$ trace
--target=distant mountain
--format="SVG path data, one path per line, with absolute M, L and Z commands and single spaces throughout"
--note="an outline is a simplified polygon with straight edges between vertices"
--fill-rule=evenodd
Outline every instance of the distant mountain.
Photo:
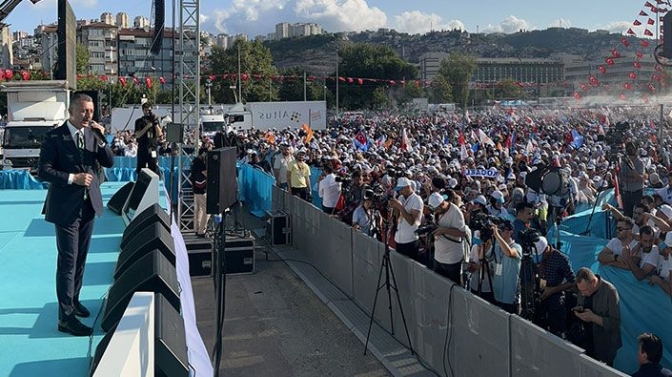
M 576 28 L 549 28 L 544 30 L 522 31 L 511 34 L 496 33 L 490 34 L 480 34 L 463 32 L 458 30 L 433 32 L 421 35 L 412 35 L 391 30 L 342 34 L 328 34 L 298 38 L 291 38 L 264 42 L 270 49 L 277 68 L 303 67 L 311 74 L 322 74 L 335 72 L 336 49 L 339 44 L 355 43 L 370 43 L 387 45 L 391 47 L 405 60 L 411 63 L 418 63 L 420 55 L 429 52 L 462 52 L 484 58 L 541 58 L 552 59 L 563 54 L 575 55 L 586 61 L 607 58 L 614 48 L 622 52 L 640 49 L 640 39 L 632 36 L 625 37 L 630 46 L 621 43 L 625 36 L 602 30 L 592 31 Z M 650 53 L 656 44 L 652 42 L 644 53 Z

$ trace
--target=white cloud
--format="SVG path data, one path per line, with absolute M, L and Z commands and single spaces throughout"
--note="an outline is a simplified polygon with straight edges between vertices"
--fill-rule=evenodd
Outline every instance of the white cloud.
M 100 7 L 99 2 L 98 0 L 71 0 L 69 1 L 73 9 L 82 6 L 80 7 L 93 8 L 98 8 Z
M 434 14 L 428 14 L 417 11 L 410 12 L 404 12 L 399 15 L 394 17 L 394 25 L 389 26 L 400 32 L 406 32 L 410 34 L 423 34 L 435 30 L 451 30 L 456 29 L 465 30 L 465 26 L 463 22 L 458 20 L 451 20 L 445 23 L 444 23 L 440 15 Z
M 313 22 L 318 23 L 328 32 L 373 30 L 387 26 L 387 15 L 377 7 L 370 7 L 365 0 L 234 0 L 231 6 L 225 9 L 216 9 L 212 15 L 215 28 L 221 33 L 245 33 L 251 36 L 273 32 L 276 24 L 280 22 Z
M 199 17 L 199 22 L 202 24 L 207 23 L 209 21 L 210 17 L 204 14 L 200 14 Z
M 499 25 L 489 25 L 483 29 L 483 32 L 488 33 L 513 33 L 517 32 L 521 30 L 534 30 L 537 28 L 526 21 L 526 20 L 518 18 L 515 16 L 511 15 L 502 20 Z
M 617 22 L 612 22 L 603 27 L 597 27 L 597 29 L 601 29 L 606 30 L 610 32 L 617 33 L 623 33 L 627 32 L 628 29 L 632 27 L 632 22 L 624 21 L 619 21 Z M 638 31 L 633 28 L 633 31 L 637 32 Z M 641 30 L 641 33 L 643 33 L 643 30 Z
M 561 18 L 559 19 L 554 20 L 547 26 L 549 27 L 553 27 L 570 28 L 572 25 L 571 21 L 566 19 Z

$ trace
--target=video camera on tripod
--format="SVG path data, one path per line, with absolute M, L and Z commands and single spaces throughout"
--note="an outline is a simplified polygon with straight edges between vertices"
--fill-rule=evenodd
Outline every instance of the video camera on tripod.
M 540 234 L 534 229 L 526 229 L 518 232 L 518 238 L 521 243 L 523 254 L 521 262 L 520 284 L 521 288 L 521 317 L 529 320 L 533 320 L 537 311 L 537 307 L 540 302 L 542 292 L 540 288 L 538 268 L 532 257 L 533 252 L 537 254 L 545 250 L 537 250 L 535 245 L 540 239 Z
M 498 217 L 492 216 L 485 213 L 478 213 L 471 223 L 474 231 L 480 231 L 480 240 L 485 241 L 490 240 L 493 236 L 493 232 L 492 228 L 495 224 L 498 226 L 505 221 Z

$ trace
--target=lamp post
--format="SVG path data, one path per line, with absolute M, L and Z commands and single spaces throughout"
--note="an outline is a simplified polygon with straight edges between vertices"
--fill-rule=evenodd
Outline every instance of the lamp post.
M 209 77 L 204 84 L 207 92 L 208 104 L 211 108 L 211 93 L 212 81 Z

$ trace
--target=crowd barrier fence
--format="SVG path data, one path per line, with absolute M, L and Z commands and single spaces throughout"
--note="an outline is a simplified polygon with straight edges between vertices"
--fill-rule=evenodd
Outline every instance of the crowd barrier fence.
M 583 350 L 567 343 L 521 318 L 509 314 L 473 295 L 413 260 L 392 252 L 390 258 L 410 336 L 414 349 L 423 360 L 441 375 L 555 376 L 624 376 L 616 370 L 582 355 Z M 293 246 L 305 255 L 310 262 L 355 303 L 370 316 L 385 249 L 383 244 L 331 218 L 316 207 L 289 194 L 284 190 L 272 187 L 272 210 L 286 210 L 291 217 Z M 379 294 L 374 318 L 378 324 L 388 332 L 392 331 L 387 294 L 383 286 Z M 408 345 L 399 307 L 393 292 L 392 314 L 395 338 L 404 345 Z M 447 341 L 446 372 L 444 372 L 444 347 Z

